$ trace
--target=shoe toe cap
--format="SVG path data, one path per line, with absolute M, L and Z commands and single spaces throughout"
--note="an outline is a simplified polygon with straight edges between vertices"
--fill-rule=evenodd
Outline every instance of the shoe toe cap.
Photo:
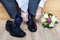
M 35 28 L 27 28 L 32 32 L 36 32 L 37 30 L 37 28 L 33 27 Z
M 23 32 L 19 32 L 21 33 L 11 33 L 12 36 L 17 37 L 22 37 L 20 38 L 25 37 L 26 34 Z
M 25 37 L 26 33 L 25 35 L 25 32 L 21 32 L 19 36 L 21 37 Z

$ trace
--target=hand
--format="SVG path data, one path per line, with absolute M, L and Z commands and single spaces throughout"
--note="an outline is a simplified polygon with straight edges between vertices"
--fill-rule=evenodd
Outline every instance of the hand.
M 35 18 L 37 21 L 39 19 L 41 15 L 42 9 L 43 8 L 39 7 L 38 6 Z
M 21 11 L 21 17 L 22 17 L 24 22 L 28 22 L 28 11 L 26 12 Z

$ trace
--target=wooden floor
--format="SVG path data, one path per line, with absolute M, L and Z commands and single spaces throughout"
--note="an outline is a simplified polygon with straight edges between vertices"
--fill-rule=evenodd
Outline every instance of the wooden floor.
M 5 30 L 5 26 L 6 20 L 0 20 L 0 40 L 60 40 L 60 27 L 58 27 L 51 29 L 43 28 L 40 23 L 37 23 L 38 30 L 36 31 L 38 32 L 32 33 L 27 29 L 27 25 L 23 22 L 21 26 L 22 29 L 26 32 L 26 36 L 23 38 L 18 38 L 10 36 L 10 34 Z M 60 26 L 60 24 L 58 25 L 56 26 Z
M 11 19 L 7 13 L 5 9 L 2 5 L 1 3 L 0 6 L 0 40 L 60 40 L 60 0 L 47 0 L 47 1 L 44 8 L 43 7 L 43 12 L 48 12 L 52 13 L 57 16 L 59 24 L 54 28 L 52 29 L 43 28 L 40 22 L 35 23 L 37 24 L 37 29 L 38 27 L 37 32 L 31 33 L 27 28 L 27 26 L 23 21 L 21 27 L 26 33 L 26 36 L 23 38 L 19 38 L 13 37 L 6 31 L 5 26 L 7 20 L 10 19 Z

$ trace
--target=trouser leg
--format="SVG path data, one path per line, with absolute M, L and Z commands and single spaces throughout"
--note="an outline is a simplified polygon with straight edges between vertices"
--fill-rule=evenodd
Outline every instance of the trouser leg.
M 29 0 L 29 3 L 28 10 L 32 15 L 36 15 L 36 11 L 38 7 L 40 0 Z
M 17 6 L 15 0 L 0 0 L 0 1 L 3 5 L 7 11 L 11 18 L 15 18 L 15 17 L 17 13 Z

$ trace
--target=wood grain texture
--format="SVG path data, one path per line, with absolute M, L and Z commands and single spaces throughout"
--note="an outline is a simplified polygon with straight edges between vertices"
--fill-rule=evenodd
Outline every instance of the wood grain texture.
M 26 23 L 22 22 L 21 28 L 26 32 L 26 36 L 23 38 L 19 38 L 13 37 L 6 31 L 5 27 L 6 21 L 9 19 L 11 19 L 7 13 L 4 7 L 0 4 L 0 40 L 60 40 L 60 0 L 47 0 L 47 1 L 42 11 L 45 12 L 49 12 L 57 16 L 59 24 L 54 28 L 52 29 L 43 28 L 40 22 L 35 23 L 37 24 L 37 29 L 38 27 L 37 32 L 35 32 L 33 33 L 28 30 L 27 27 Z M 7 19 L 7 20 L 6 20 L 6 19 Z
M 3 5 L 0 3 L 0 19 L 11 19 L 8 14 Z
M 27 25 L 26 23 L 22 22 L 21 28 L 23 29 L 26 34 L 27 35 L 23 38 L 12 37 L 7 31 L 6 32 L 5 25 L 7 20 L 0 20 L 0 40 L 60 40 L 60 27 L 59 26 L 60 24 L 58 24 L 55 28 L 51 29 L 43 28 L 41 24 L 42 23 L 36 23 L 37 25 L 37 32 L 35 32 L 33 33 L 28 30 Z

